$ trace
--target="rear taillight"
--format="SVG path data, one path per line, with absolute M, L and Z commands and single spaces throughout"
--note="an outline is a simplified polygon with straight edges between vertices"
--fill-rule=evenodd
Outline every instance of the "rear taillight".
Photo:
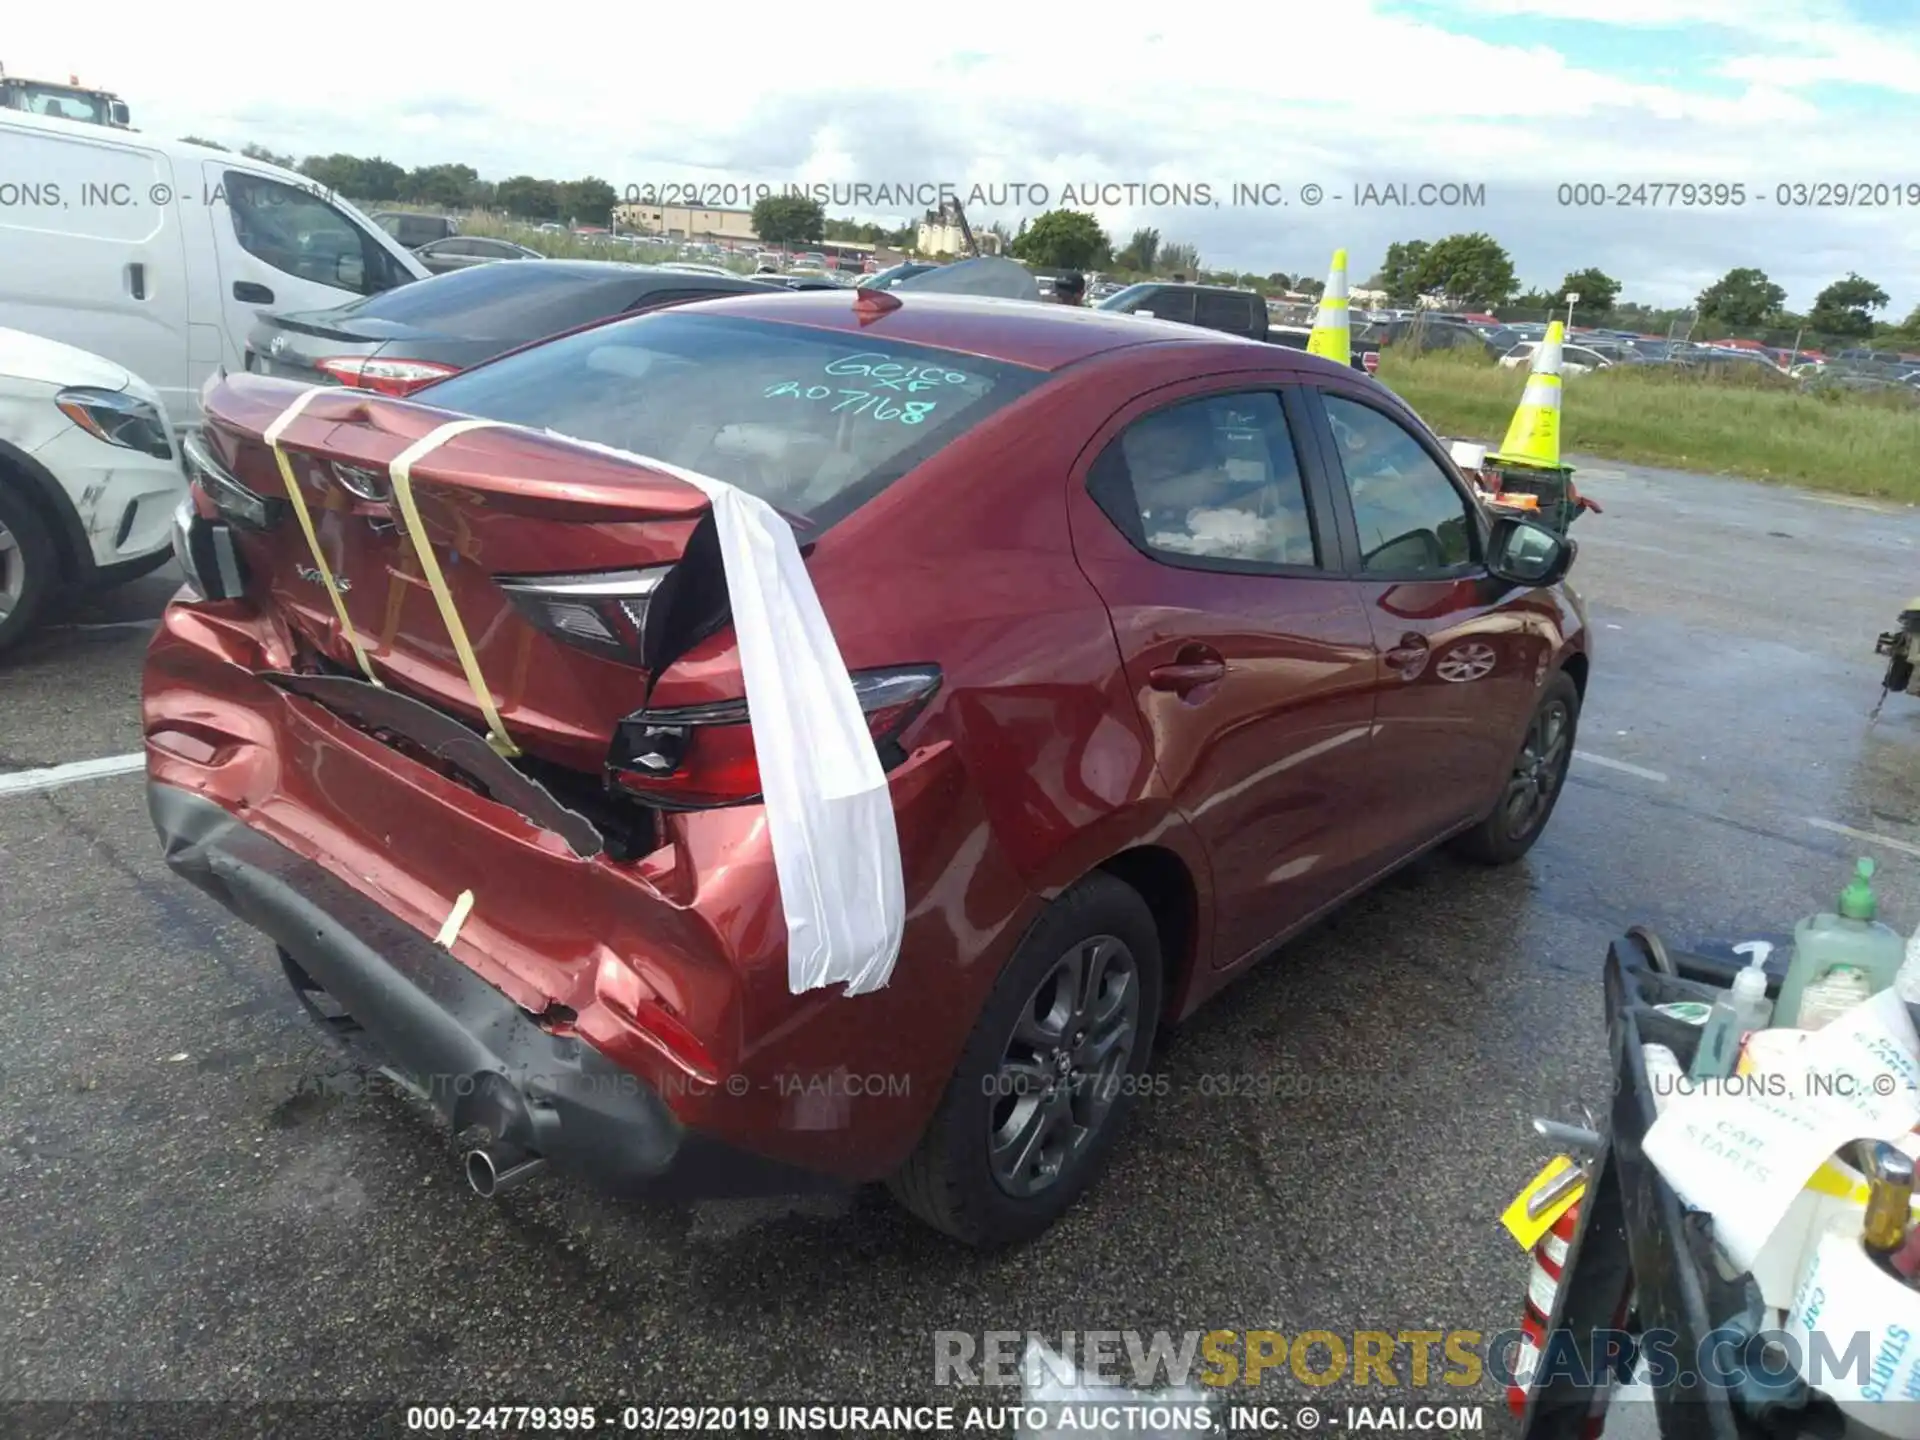
M 753 801 L 762 789 L 745 700 L 699 706 L 648 709 L 627 717 L 617 727 L 607 763 L 610 787 L 666 809 L 703 809 Z M 851 678 L 883 767 L 890 771 L 905 758 L 897 740 L 941 684 L 939 667 L 926 665 L 855 672 Z
M 1368 374 L 1376 376 L 1379 366 L 1379 357 L 1378 352 L 1367 352 L 1362 355 L 1363 367 Z
M 405 396 L 422 387 L 457 372 L 459 367 L 424 361 L 390 360 L 362 357 L 323 358 L 315 362 L 317 368 L 343 385 L 397 397 Z
M 229 473 L 214 455 L 199 431 L 189 431 L 182 439 L 183 463 L 189 479 L 197 484 L 223 518 L 244 529 L 259 531 L 269 530 L 279 523 L 287 507 L 287 501 L 258 495 Z
M 533 625 L 555 638 L 608 659 L 634 665 L 643 663 L 642 643 L 648 606 L 654 593 L 672 566 L 647 569 L 528 577 L 499 577 L 497 582 L 517 609 Z

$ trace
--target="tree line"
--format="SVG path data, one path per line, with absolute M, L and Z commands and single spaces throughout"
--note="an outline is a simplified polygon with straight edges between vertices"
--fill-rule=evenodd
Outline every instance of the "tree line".
M 1707 334 L 1738 331 L 1797 332 L 1828 339 L 1920 344 L 1920 304 L 1898 325 L 1878 318 L 1891 301 L 1881 286 L 1853 272 L 1825 287 L 1804 314 L 1786 309 L 1786 292 L 1757 267 L 1734 268 L 1700 293 L 1690 309 L 1661 309 L 1620 300 L 1621 283 L 1594 266 L 1568 273 L 1556 289 L 1522 288 L 1509 254 L 1491 235 L 1477 233 L 1391 243 L 1378 271 L 1360 288 L 1383 291 L 1395 307 L 1412 307 L 1423 297 L 1442 297 L 1453 307 L 1564 314 L 1571 294 L 1574 323 L 1661 330 L 1678 321 L 1697 321 Z M 620 199 L 613 185 L 595 176 L 565 182 L 520 174 L 494 183 L 466 164 L 443 164 L 406 168 L 382 158 L 337 154 L 298 158 L 249 144 L 239 153 L 289 169 L 356 201 L 495 211 L 525 222 L 607 226 Z M 1203 268 L 1197 246 L 1165 239 L 1156 228 L 1139 228 L 1117 248 L 1092 213 L 1060 208 L 1020 222 L 1017 231 L 993 224 L 1008 254 L 1042 268 L 1190 278 L 1260 290 L 1318 295 L 1325 282 L 1315 274 L 1233 272 Z M 767 244 L 790 245 L 833 240 L 912 249 L 917 229 L 830 219 L 818 202 L 803 195 L 767 197 L 753 208 L 754 233 Z M 182 138 L 223 151 L 225 146 L 196 136 Z

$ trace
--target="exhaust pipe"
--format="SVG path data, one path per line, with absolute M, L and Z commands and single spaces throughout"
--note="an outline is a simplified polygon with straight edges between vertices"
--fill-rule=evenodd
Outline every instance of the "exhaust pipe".
M 467 1179 L 474 1192 L 482 1198 L 492 1198 L 519 1186 L 536 1177 L 546 1169 L 547 1162 L 544 1157 L 507 1146 L 495 1145 L 467 1151 L 464 1160 Z

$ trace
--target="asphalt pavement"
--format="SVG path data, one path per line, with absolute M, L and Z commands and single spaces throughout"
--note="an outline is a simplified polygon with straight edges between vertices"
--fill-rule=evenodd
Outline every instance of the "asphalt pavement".
M 470 1194 L 448 1142 L 424 1111 L 384 1088 L 325 1082 L 343 1067 L 308 1028 L 262 940 L 165 871 L 134 772 L 10 794 L 6 777 L 138 749 L 138 677 L 147 629 L 174 586 L 167 572 L 92 602 L 0 665 L 0 1344 L 0 1400 L 339 1400 L 415 1404 L 1009 1403 L 1020 1393 L 936 1388 L 935 1331 L 1505 1330 L 1518 1321 L 1528 1266 L 1496 1216 L 1547 1155 L 1527 1122 L 1607 1098 L 1600 968 L 1609 939 L 1638 920 L 1687 945 L 1776 933 L 1831 901 L 1859 852 L 1878 858 L 1883 914 L 1905 930 L 1920 919 L 1920 701 L 1895 696 L 1870 728 L 1879 672 L 1871 641 L 1920 584 L 1920 514 L 1716 479 L 1591 461 L 1580 479 L 1606 512 L 1581 520 L 1575 582 L 1587 598 L 1598 645 L 1575 769 L 1549 833 L 1518 868 L 1490 873 L 1440 856 L 1421 862 L 1275 957 L 1162 1043 L 1167 1093 L 1144 1107 L 1095 1192 L 1033 1247 L 986 1259 L 919 1229 L 877 1192 L 795 1202 L 624 1205 L 556 1180 L 486 1203 Z M 1242 1400 L 1316 1404 L 1337 1423 L 1346 1405 L 1424 1398 L 1339 1385 L 1315 1392 L 1277 1374 Z M 1496 1386 L 1438 1397 L 1482 1403 L 1490 1431 L 1504 1421 Z

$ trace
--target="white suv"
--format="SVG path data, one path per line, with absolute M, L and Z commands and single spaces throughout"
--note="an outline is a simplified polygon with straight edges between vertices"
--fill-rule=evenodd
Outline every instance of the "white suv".
M 29 631 L 51 596 L 64 589 L 95 589 L 121 583 L 160 567 L 171 555 L 171 515 L 188 490 L 161 401 L 154 389 L 122 367 L 93 353 L 0 327 L 0 652 Z

